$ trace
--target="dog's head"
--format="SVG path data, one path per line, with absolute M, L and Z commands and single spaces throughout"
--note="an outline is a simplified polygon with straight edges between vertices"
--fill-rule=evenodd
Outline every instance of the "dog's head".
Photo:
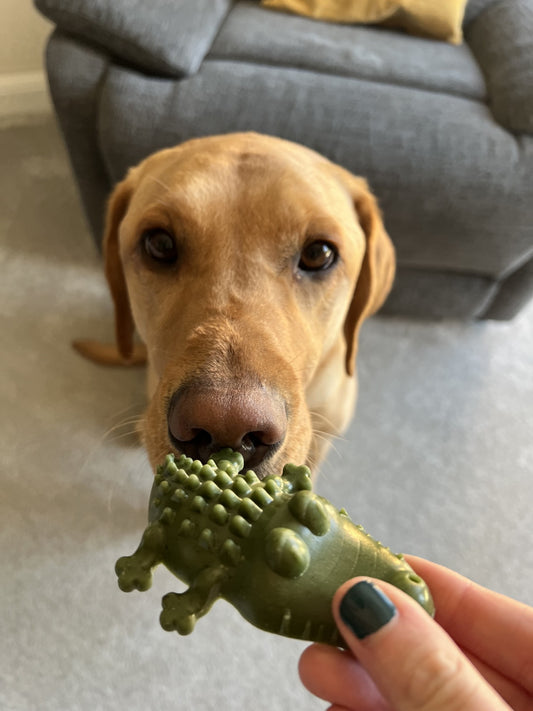
M 106 273 L 115 305 L 117 345 L 125 361 L 132 356 L 135 329 L 146 345 L 151 373 L 151 399 L 144 421 L 143 438 L 154 467 L 172 450 L 204 459 L 223 445 L 241 450 L 248 465 L 262 475 L 279 469 L 280 461 L 309 461 L 318 450 L 313 430 L 315 411 L 330 419 L 331 432 L 346 424 L 333 414 L 346 408 L 334 401 L 337 391 L 351 390 L 347 382 L 354 379 L 358 332 L 362 321 L 380 306 L 390 289 L 394 271 L 394 254 L 374 198 L 364 181 L 305 148 L 279 139 L 253 134 L 231 134 L 194 140 L 155 154 L 133 169 L 116 188 L 110 200 L 104 245 Z

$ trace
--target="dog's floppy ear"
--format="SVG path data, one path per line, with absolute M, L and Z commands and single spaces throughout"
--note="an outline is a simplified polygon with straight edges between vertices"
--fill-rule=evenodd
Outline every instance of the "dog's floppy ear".
M 349 376 L 354 374 L 357 351 L 359 330 L 364 319 L 372 315 L 381 307 L 390 291 L 394 279 L 395 267 L 395 253 L 393 245 L 385 229 L 377 201 L 364 179 L 353 175 L 344 169 L 335 166 L 342 181 L 350 192 L 359 221 L 366 238 L 366 248 L 360 272 L 344 325 L 344 331 L 347 345 L 346 360 L 346 369 Z
M 119 233 L 120 225 L 127 211 L 132 193 L 131 178 L 127 178 L 116 186 L 110 198 L 108 205 L 103 246 L 105 265 L 105 273 L 115 307 L 115 326 L 117 345 L 120 356 L 127 362 L 132 358 L 134 350 L 134 333 L 135 329 L 120 252 L 119 241 Z

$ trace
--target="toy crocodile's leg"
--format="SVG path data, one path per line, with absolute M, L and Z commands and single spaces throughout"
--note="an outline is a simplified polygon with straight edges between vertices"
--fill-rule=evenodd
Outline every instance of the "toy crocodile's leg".
M 310 469 L 304 465 L 299 466 L 289 463 L 284 466 L 283 471 L 283 479 L 288 485 L 287 489 L 289 493 L 304 490 L 312 490 L 311 474 Z
M 163 609 L 160 616 L 160 625 L 167 631 L 176 631 L 183 636 L 191 633 L 197 620 L 208 612 L 214 602 L 218 598 L 221 587 L 227 575 L 228 569 L 224 564 L 207 568 L 198 574 L 187 591 L 183 593 L 170 593 L 164 596 L 162 600 Z
M 162 561 L 162 553 L 165 541 L 165 532 L 163 524 L 158 522 L 149 525 L 144 532 L 140 545 L 132 555 L 120 558 L 116 563 L 115 570 L 118 577 L 118 584 L 121 590 L 129 592 L 135 589 L 145 591 L 151 587 L 152 579 L 151 569 Z

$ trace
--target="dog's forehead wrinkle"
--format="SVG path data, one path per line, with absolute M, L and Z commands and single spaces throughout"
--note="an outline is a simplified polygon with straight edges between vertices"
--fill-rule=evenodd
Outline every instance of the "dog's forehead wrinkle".
M 232 197 L 240 199 L 244 196 L 256 195 L 259 193 L 283 196 L 296 182 L 299 193 L 303 188 L 316 193 L 315 197 L 323 194 L 325 185 L 334 181 L 325 171 L 316 173 L 316 160 L 311 161 L 305 153 L 295 155 L 290 152 L 272 152 L 251 147 L 240 151 L 220 145 L 218 150 L 190 150 L 169 159 L 160 169 L 158 176 L 152 176 L 152 180 L 162 188 L 181 196 L 192 203 L 217 200 L 223 196 L 226 201 Z M 253 180 L 256 176 L 261 179 Z

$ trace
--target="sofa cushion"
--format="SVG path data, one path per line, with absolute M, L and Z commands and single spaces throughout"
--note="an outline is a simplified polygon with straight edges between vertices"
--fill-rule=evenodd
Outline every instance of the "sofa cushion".
M 232 4 L 232 0 L 151 0 L 50 0 L 34 0 L 38 9 L 64 32 L 80 38 L 85 42 L 101 47 L 111 56 L 149 73 L 180 77 L 195 73 L 209 49 L 222 21 Z
M 485 80 L 467 44 L 455 46 L 446 43 L 414 37 L 375 27 L 363 27 L 317 22 L 311 19 L 267 9 L 252 1 L 240 0 L 226 18 L 208 56 L 212 58 L 247 62 L 252 64 L 306 69 L 311 71 L 433 91 L 482 100 L 486 97 Z
M 355 23 L 381 23 L 406 30 L 412 34 L 460 43 L 462 39 L 462 23 L 466 0 L 441 0 L 437 3 L 432 0 L 261 0 L 264 6 L 286 10 L 321 20 Z

